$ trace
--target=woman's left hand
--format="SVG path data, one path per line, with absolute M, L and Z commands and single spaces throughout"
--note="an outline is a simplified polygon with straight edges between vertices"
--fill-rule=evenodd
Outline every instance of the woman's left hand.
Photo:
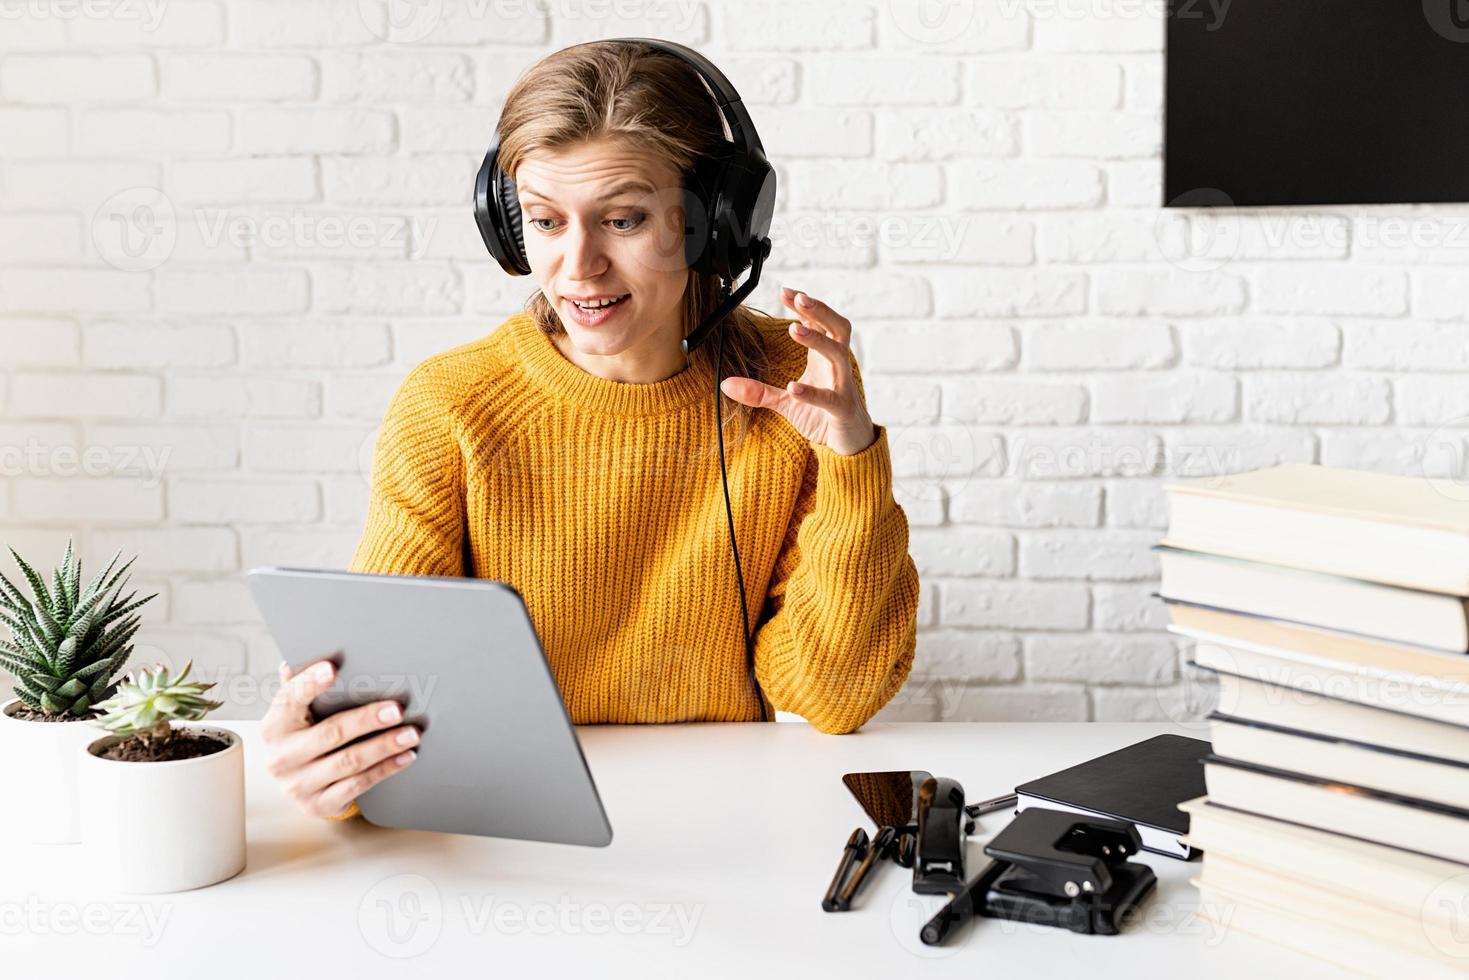
M 849 358 L 852 323 L 822 302 L 784 286 L 781 290 L 782 303 L 794 310 L 799 320 L 788 329 L 792 337 L 809 349 L 804 373 L 783 390 L 747 377 L 725 378 L 720 389 L 735 402 L 757 408 L 770 408 L 782 414 L 800 433 L 813 443 L 823 444 L 842 455 L 852 455 L 870 446 L 878 435 L 854 380 Z

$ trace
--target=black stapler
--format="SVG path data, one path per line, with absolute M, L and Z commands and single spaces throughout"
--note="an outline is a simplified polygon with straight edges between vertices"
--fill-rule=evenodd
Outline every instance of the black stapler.
M 1060 927 L 1077 933 L 1110 935 L 1118 933 L 1125 916 L 1136 908 L 1156 886 L 1156 877 L 1148 866 L 1126 860 L 1142 846 L 1137 830 L 1131 823 L 1040 808 L 1025 809 L 983 849 L 993 861 L 921 930 L 920 939 L 927 945 L 940 945 L 955 927 L 975 915 Z
M 917 800 L 917 835 L 913 868 L 912 891 L 922 894 L 950 894 L 964 890 L 965 873 L 964 868 L 965 834 L 973 825 L 965 811 L 964 791 L 957 781 L 944 777 L 929 777 L 919 786 Z
M 953 893 L 964 888 L 964 837 L 974 831 L 976 816 L 1013 805 L 1013 794 L 965 806 L 963 789 L 956 780 L 933 776 L 925 770 L 894 770 L 873 772 L 850 772 L 842 780 L 876 825 L 875 835 L 869 838 L 865 830 L 855 831 L 844 847 L 842 858 L 821 905 L 828 912 L 848 910 L 880 857 L 906 868 L 913 868 L 913 891 L 924 893 Z

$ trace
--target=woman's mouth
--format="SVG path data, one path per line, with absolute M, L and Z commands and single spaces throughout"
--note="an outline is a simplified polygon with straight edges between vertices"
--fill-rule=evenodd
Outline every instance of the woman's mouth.
M 593 327 L 602 324 L 618 313 L 630 298 L 630 294 L 624 294 L 611 303 L 600 301 L 589 302 L 584 305 L 578 301 L 567 298 L 564 302 L 574 320 L 582 326 Z

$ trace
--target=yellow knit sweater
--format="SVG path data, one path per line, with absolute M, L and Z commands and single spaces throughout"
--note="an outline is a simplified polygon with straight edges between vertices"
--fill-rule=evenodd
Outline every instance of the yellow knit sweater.
M 397 390 L 377 437 L 367 525 L 349 570 L 382 574 L 472 576 L 510 582 L 524 598 L 574 724 L 759 720 L 760 708 L 746 671 L 740 607 L 720 476 L 712 391 L 686 370 L 653 384 L 618 383 L 592 375 L 566 359 L 527 313 L 519 313 L 481 339 L 436 355 L 416 366 Z M 847 733 L 858 729 L 903 686 L 915 653 L 919 580 L 908 546 L 908 520 L 894 498 L 887 431 L 879 424 L 875 443 L 850 456 L 808 441 L 775 411 L 756 408 L 748 438 L 737 448 L 726 438 L 730 495 L 755 638 L 756 673 L 772 707 L 801 715 L 822 732 Z M 802 374 L 807 350 L 788 335 L 789 319 L 759 317 L 777 387 Z

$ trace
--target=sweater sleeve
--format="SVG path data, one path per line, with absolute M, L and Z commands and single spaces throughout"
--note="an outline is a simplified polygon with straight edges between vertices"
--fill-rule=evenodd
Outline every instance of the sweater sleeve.
M 776 709 L 798 713 L 823 733 L 846 734 L 861 728 L 903 686 L 911 668 L 916 648 L 919 583 L 916 566 L 908 551 L 908 522 L 893 496 L 891 462 L 886 427 L 878 425 L 874 443 L 847 457 L 821 444 L 811 443 L 805 479 L 788 533 L 776 562 L 761 624 L 755 635 L 756 672 L 762 687 Z
M 370 497 L 364 531 L 348 570 L 375 574 L 464 576 L 465 503 L 462 455 L 454 433 L 452 388 L 433 371 L 431 360 L 415 368 L 398 388 L 380 427 L 373 460 Z

